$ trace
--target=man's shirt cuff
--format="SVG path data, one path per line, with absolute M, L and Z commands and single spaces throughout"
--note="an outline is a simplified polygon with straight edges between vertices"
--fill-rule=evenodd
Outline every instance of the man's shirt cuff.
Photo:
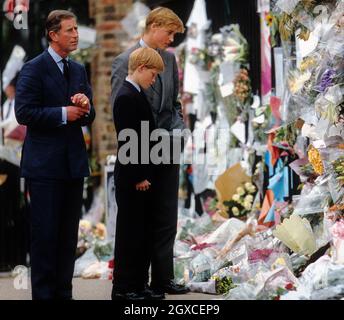
M 62 107 L 62 124 L 65 125 L 67 124 L 67 111 L 66 107 Z

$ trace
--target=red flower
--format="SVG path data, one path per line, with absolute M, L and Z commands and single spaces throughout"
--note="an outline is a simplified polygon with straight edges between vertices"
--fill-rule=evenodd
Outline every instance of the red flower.
M 108 264 L 108 268 L 113 269 L 114 267 L 114 259 L 113 259 L 109 261 Z
M 295 288 L 293 283 L 289 283 L 285 285 L 285 289 L 290 290 L 294 290 Z
M 194 250 L 202 250 L 204 249 L 212 246 L 212 244 L 204 243 L 200 243 L 202 244 L 198 244 L 192 247 L 191 249 Z

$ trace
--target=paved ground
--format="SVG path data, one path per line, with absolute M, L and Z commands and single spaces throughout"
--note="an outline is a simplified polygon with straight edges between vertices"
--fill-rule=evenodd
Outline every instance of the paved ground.
M 73 278 L 74 295 L 74 299 L 79 300 L 110 300 L 111 288 L 111 281 L 107 280 L 86 280 L 79 278 Z M 5 277 L 0 277 L 0 300 L 31 300 L 31 290 L 29 282 L 27 290 L 16 290 L 14 286 L 14 282 L 12 278 L 7 277 L 3 275 Z M 195 293 L 189 293 L 185 295 L 167 295 L 167 300 L 207 300 L 218 299 L 219 296 Z

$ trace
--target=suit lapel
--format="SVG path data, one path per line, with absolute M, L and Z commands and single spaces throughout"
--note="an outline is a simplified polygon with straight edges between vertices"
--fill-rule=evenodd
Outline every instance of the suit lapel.
M 162 107 L 164 104 L 165 97 L 166 75 L 168 71 L 167 68 L 167 61 L 163 50 L 158 49 L 158 51 L 160 55 L 161 56 L 164 63 L 165 69 L 165 70 L 157 76 L 160 77 L 161 81 L 161 91 L 162 89 L 161 98 L 161 103 L 160 107 L 159 112 L 161 111 Z
M 57 85 L 58 89 L 62 92 L 65 97 L 68 94 L 67 85 L 63 75 L 56 63 L 50 55 L 47 50 L 44 52 L 44 56 L 46 63 L 47 67 L 47 71 L 52 78 L 53 78 Z
M 76 93 L 80 92 L 80 88 L 79 87 L 80 83 L 79 78 L 79 71 L 78 71 L 76 63 L 71 60 L 69 60 L 69 67 L 70 73 L 69 71 L 70 77 L 69 89 L 68 93 L 70 97 L 72 93 Z
M 149 114 L 150 114 L 151 118 L 152 119 L 154 120 L 153 114 L 151 108 L 151 107 L 146 97 L 139 92 L 138 91 L 132 84 L 127 81 L 124 81 L 124 85 L 134 94 L 139 101 L 140 103 L 140 107 L 144 107 Z

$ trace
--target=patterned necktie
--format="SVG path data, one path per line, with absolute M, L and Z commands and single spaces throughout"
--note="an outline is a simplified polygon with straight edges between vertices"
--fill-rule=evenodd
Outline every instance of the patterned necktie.
M 68 62 L 64 59 L 61 60 L 63 64 L 63 73 L 65 78 L 67 82 L 68 83 L 69 83 L 70 77 L 69 73 L 69 69 Z

